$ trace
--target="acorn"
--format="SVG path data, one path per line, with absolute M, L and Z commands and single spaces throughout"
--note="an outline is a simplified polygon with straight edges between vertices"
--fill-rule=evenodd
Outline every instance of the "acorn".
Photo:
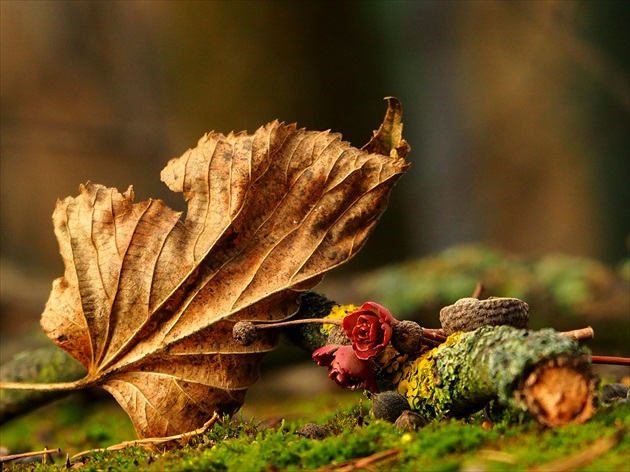
M 391 342 L 393 347 L 401 354 L 411 354 L 418 353 L 422 347 L 423 337 L 423 333 L 422 329 L 418 323 L 407 320 L 403 320 L 392 327 L 392 333 Z
M 382 419 L 391 423 L 394 423 L 399 416 L 406 410 L 410 409 L 407 399 L 396 391 L 385 391 L 387 392 L 372 395 L 372 412 L 376 419 Z
M 324 426 L 314 423 L 307 423 L 303 425 L 303 426 L 296 430 L 296 434 L 310 439 L 321 440 L 331 435 L 329 429 Z
M 421 427 L 427 424 L 427 421 L 419 414 L 409 410 L 405 410 L 395 421 L 394 426 L 399 429 L 403 429 L 407 431 L 416 430 Z

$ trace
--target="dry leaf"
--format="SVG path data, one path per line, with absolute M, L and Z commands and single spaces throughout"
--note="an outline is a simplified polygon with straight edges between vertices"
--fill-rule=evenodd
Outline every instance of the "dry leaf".
M 197 147 L 170 161 L 160 176 L 173 192 L 182 192 L 188 205 L 185 219 L 158 199 L 134 204 L 132 186 L 125 192 L 90 183 L 80 187 L 80 196 L 59 201 L 52 218 L 65 266 L 65 275 L 56 280 L 41 321 L 44 331 L 58 345 L 84 364 L 88 375 L 77 386 L 99 385 L 109 391 L 129 414 L 140 437 L 167 436 L 193 430 L 204 424 L 215 411 L 233 413 L 242 405 L 247 389 L 257 380 L 259 363 L 264 353 L 276 347 L 274 330 L 264 330 L 255 343 L 245 348 L 232 340 L 232 325 L 239 320 L 263 321 L 288 319 L 296 310 L 300 291 L 314 286 L 325 272 L 345 262 L 361 248 L 385 206 L 391 187 L 408 166 L 404 159 L 408 147 L 401 137 L 400 104 L 392 98 L 384 123 L 363 151 L 352 147 L 334 133 L 308 131 L 273 121 L 251 135 L 210 133 L 200 140 Z

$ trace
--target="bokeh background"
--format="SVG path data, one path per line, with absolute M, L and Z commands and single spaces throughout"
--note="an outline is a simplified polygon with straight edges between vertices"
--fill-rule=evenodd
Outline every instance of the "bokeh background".
M 158 175 L 169 158 L 181 155 L 207 131 L 252 131 L 275 118 L 311 129 L 332 129 L 356 146 L 364 145 L 381 122 L 387 104 L 381 98 L 396 95 L 403 103 L 404 135 L 412 147 L 410 169 L 394 190 L 390 207 L 360 255 L 335 274 L 347 275 L 433 253 L 455 244 L 480 241 L 513 253 L 536 256 L 555 252 L 596 258 L 612 265 L 627 257 L 630 228 L 630 38 L 630 1 L 372 1 L 350 2 L 275 1 L 67 2 L 66 1 L 0 1 L 1 90 L 0 203 L 2 338 L 36 327 L 53 279 L 64 272 L 50 220 L 56 199 L 78 193 L 78 185 L 89 180 L 122 189 L 133 183 L 137 201 L 159 197 L 176 209 L 184 209 L 183 199 L 167 190 Z

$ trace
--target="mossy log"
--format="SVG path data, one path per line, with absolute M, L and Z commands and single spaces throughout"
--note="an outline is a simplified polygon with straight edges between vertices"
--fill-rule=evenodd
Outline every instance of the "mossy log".
M 379 359 L 382 363 L 381 375 L 392 382 L 400 394 L 406 396 L 411 407 L 427 419 L 450 415 L 461 417 L 478 411 L 495 398 L 504 406 L 529 411 L 540 423 L 551 426 L 585 422 L 594 412 L 596 377 L 592 374 L 589 361 L 583 355 L 577 342 L 549 329 L 534 332 L 505 326 L 486 326 L 471 332 L 453 334 L 444 344 L 425 352 L 415 359 L 406 359 L 387 351 Z

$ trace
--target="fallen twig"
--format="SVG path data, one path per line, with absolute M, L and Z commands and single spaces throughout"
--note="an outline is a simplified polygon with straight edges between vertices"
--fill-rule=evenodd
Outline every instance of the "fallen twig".
M 355 470 L 370 469 L 370 466 L 375 463 L 382 460 L 399 454 L 402 450 L 400 447 L 379 452 L 366 457 L 352 459 L 338 463 L 324 466 L 316 470 L 316 472 L 326 472 L 330 471 L 339 472 L 350 472 Z
M 618 430 L 615 434 L 600 439 L 594 442 L 585 449 L 578 453 L 570 456 L 561 458 L 547 463 L 540 466 L 528 469 L 528 472 L 559 472 L 572 471 L 582 467 L 600 457 L 620 443 L 624 436 L 623 430 Z
M 157 445 L 176 440 L 185 440 L 190 438 L 190 437 L 202 434 L 206 431 L 220 418 L 219 414 L 215 412 L 213 416 L 201 427 L 192 431 L 166 437 L 147 438 L 129 441 L 125 441 L 105 448 L 100 448 L 83 451 L 74 455 L 69 459 L 73 460 L 93 452 L 98 452 L 118 450 L 123 449 L 127 447 L 140 446 L 144 447 Z
M 54 449 L 50 449 L 46 448 L 40 451 L 35 451 L 20 453 L 8 455 L 0 456 L 0 463 L 2 463 L 13 460 L 29 457 L 40 455 L 44 455 L 45 456 L 52 453 L 61 453 L 61 448 Z
M 586 340 L 594 338 L 594 332 L 593 327 L 589 326 L 584 328 L 574 330 L 559 332 L 564 336 L 577 340 Z
M 441 329 L 422 328 L 423 336 L 423 342 L 428 345 L 437 346 L 441 344 L 446 341 L 446 337 L 443 333 Z

